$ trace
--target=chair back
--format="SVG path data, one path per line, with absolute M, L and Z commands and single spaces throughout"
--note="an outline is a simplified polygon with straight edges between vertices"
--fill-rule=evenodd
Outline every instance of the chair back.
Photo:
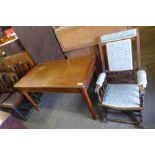
M 27 52 L 21 52 L 23 53 L 19 53 L 14 55 L 8 56 L 6 58 L 5 57 L 3 61 L 4 65 L 6 65 L 8 67 L 8 71 L 10 71 L 16 74 L 17 74 L 17 75 L 19 79 L 25 75 L 35 64 L 34 63 Z
M 16 75 L 17 74 L 11 73 L 1 72 L 0 75 L 0 93 L 6 93 L 14 91 L 13 90 L 13 86 L 14 84 L 18 79 Z
M 106 45 L 107 54 L 108 62 L 108 66 L 110 71 L 118 71 L 133 70 L 133 66 L 132 53 L 131 40 L 129 39 L 125 40 L 119 41 L 108 43 Z
M 101 36 L 100 39 L 99 45 L 102 64 L 103 70 L 108 70 L 114 72 L 123 71 L 127 71 L 134 70 L 140 68 L 140 46 L 138 29 L 129 29 L 131 30 L 127 30 L 119 32 Z M 105 47 L 105 52 L 103 51 L 103 47 Z M 133 52 L 135 47 L 136 47 L 135 52 Z

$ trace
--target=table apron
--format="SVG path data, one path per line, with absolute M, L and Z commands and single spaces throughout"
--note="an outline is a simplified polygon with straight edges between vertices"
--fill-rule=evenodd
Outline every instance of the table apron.
M 18 90 L 28 92 L 41 92 L 41 93 L 45 92 L 49 92 L 62 93 L 80 93 L 80 89 L 82 88 L 18 88 Z

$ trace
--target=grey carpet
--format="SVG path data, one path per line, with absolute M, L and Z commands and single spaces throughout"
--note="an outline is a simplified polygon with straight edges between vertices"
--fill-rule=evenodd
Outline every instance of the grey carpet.
M 155 64 L 150 64 L 145 68 L 147 68 L 148 80 L 148 86 L 146 90 L 145 101 L 144 117 L 144 122 L 145 128 L 155 128 Z

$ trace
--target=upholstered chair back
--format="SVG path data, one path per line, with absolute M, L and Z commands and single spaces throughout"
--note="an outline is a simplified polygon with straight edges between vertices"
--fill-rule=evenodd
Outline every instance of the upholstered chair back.
M 106 47 L 108 62 L 108 66 L 110 71 L 112 71 L 133 70 L 132 52 L 131 40 L 129 39 L 125 40 L 119 41 L 108 43 L 107 42 Z
M 105 45 L 106 49 L 107 63 L 109 72 L 110 71 L 123 71 L 134 70 L 133 57 L 133 44 L 132 39 L 136 37 L 137 35 L 137 29 L 130 29 L 132 30 L 128 30 L 119 32 L 106 35 L 101 36 L 100 39 L 100 43 L 101 45 Z

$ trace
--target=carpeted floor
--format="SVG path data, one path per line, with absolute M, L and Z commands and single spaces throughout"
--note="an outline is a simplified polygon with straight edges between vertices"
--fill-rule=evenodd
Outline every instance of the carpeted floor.
M 27 121 L 23 121 L 24 125 L 28 128 L 37 128 L 35 129 L 43 128 L 56 129 L 54 128 L 61 129 L 72 128 L 79 129 L 88 128 L 92 129 L 97 128 L 95 129 L 110 128 L 114 129 L 131 128 L 138 128 L 137 126 L 128 124 L 109 122 L 106 125 L 103 121 L 99 119 L 95 120 L 92 120 L 84 100 L 80 94 L 66 94 L 46 93 L 42 95 L 40 103 L 40 112 L 38 112 L 33 109 L 29 112 L 27 117 L 28 119 Z M 155 35 L 155 27 L 141 27 L 140 30 L 141 41 L 142 57 L 142 63 L 147 72 L 148 80 L 148 86 L 146 91 L 145 100 L 145 109 L 143 113 L 144 115 L 144 128 L 155 128 L 155 72 Z M 93 80 L 91 85 L 90 92 L 91 98 L 95 107 L 97 112 L 97 99 L 94 93 L 94 89 L 95 85 Z M 121 117 L 127 117 L 122 115 L 121 115 Z
M 155 63 L 153 64 L 148 64 L 146 68 L 148 77 L 148 85 L 146 90 L 145 101 L 144 119 L 144 124 L 145 128 L 155 128 Z

